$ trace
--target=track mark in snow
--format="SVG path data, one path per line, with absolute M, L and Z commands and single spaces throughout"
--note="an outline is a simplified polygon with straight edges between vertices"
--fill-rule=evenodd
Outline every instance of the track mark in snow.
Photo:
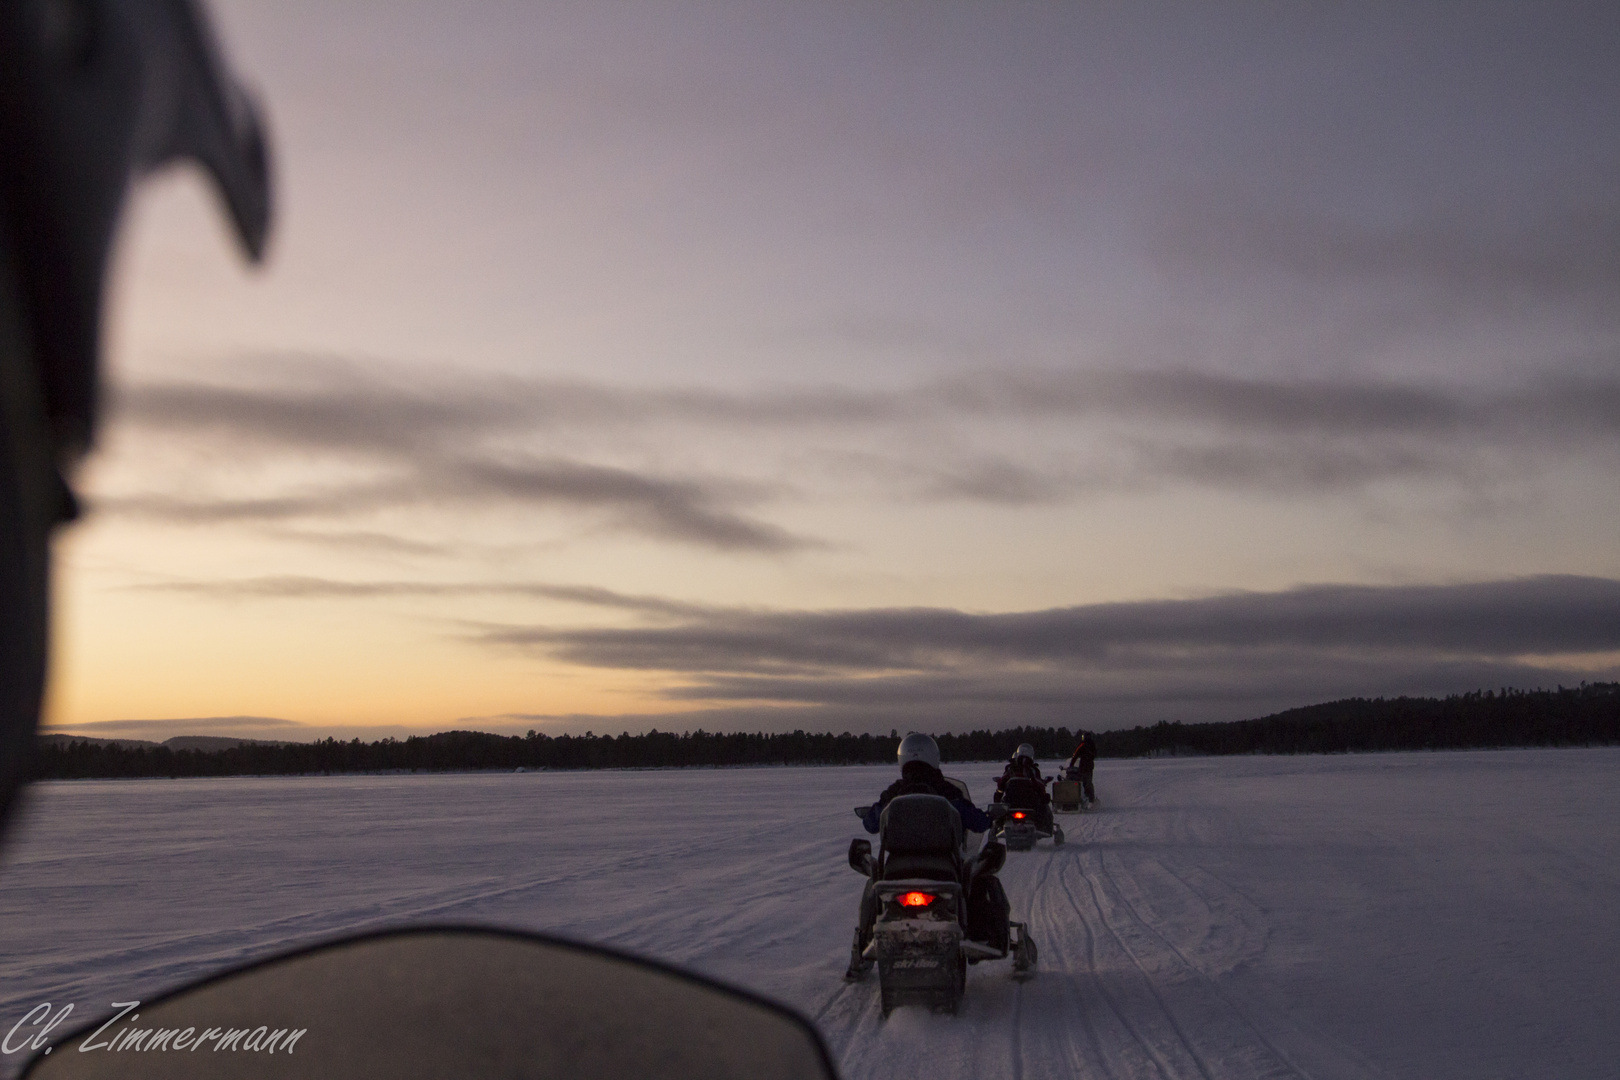
M 1027 980 L 1020 980 L 1014 983 L 1011 1025 L 1011 1048 L 1010 1061 L 1013 1080 L 1022 1080 L 1025 1069 L 1024 1052 L 1024 1009 Z M 1043 861 L 1033 884 L 1028 891 L 1028 896 L 1022 907 L 1022 920 L 1026 933 L 1032 932 L 1036 921 L 1034 917 L 1037 902 L 1043 896 L 1046 882 L 1051 873 L 1051 859 Z M 1039 952 L 1040 946 L 1040 937 L 1032 934 Z M 1034 976 L 1039 977 L 1040 962 L 1038 958 Z
M 1085 917 L 1084 910 L 1073 889 L 1064 878 L 1059 878 L 1085 933 L 1088 968 L 1094 989 L 1131 1041 L 1119 1050 L 1135 1049 L 1138 1060 L 1152 1067 L 1154 1073 L 1165 1080 L 1171 1080 L 1178 1074 L 1152 1039 L 1148 1038 L 1131 1022 L 1113 993 L 1108 992 L 1102 972 L 1100 941 L 1091 920 Z M 1100 1038 L 1096 1038 L 1096 1045 L 1099 1061 L 1107 1062 L 1111 1057 Z M 1100 911 L 1094 903 L 1090 906 L 1099 922 L 1103 921 Z M 1139 1068 L 1131 1068 L 1131 1077 L 1139 1077 L 1143 1074 Z M 1073 864 L 1076 873 L 1081 873 L 1076 859 Z
M 1088 956 L 1075 953 L 1087 931 L 1061 883 L 1072 857 L 1054 850 L 1032 888 L 1029 918 L 1042 951 L 1035 978 L 1018 986 L 1022 1008 L 1020 1018 L 1020 1056 L 1026 1075 L 1059 1078 L 1112 1078 L 1118 1075 L 1104 1050 L 1087 997 L 1090 981 Z
M 1027 980 L 1020 980 L 1015 983 L 1012 1023 L 1012 1080 L 1022 1080 L 1024 1072 L 1024 1005 Z M 1051 873 L 1053 859 L 1047 859 L 1042 863 L 1023 909 L 1023 922 L 1026 934 L 1032 932 L 1036 921 L 1034 917 L 1037 902 L 1045 895 L 1047 881 Z M 1038 955 L 1036 969 L 1032 977 L 1039 978 L 1041 962 Z M 1042 938 L 1032 933 L 1039 954 Z
M 1286 1075 L 1311 1080 L 1316 1074 L 1278 1042 L 1285 1038 L 1299 1046 L 1300 1042 L 1336 1076 L 1385 1075 L 1362 1056 L 1320 1036 L 1303 1032 L 1262 1008 L 1246 1004 L 1222 986 L 1217 976 L 1264 953 L 1267 929 L 1263 915 L 1254 904 L 1217 877 L 1195 866 L 1179 874 L 1155 857 L 1142 864 L 1177 884 L 1206 909 L 1210 928 L 1240 927 L 1251 936 L 1246 943 L 1239 934 L 1238 947 L 1217 952 L 1209 961 L 1201 961 L 1161 929 L 1166 920 L 1142 914 L 1148 895 L 1165 896 L 1164 889 L 1150 894 L 1140 888 L 1135 875 L 1124 878 L 1132 887 L 1123 887 L 1118 876 L 1108 868 L 1106 855 L 1102 860 L 1104 875 L 1135 922 L 1162 942 L 1184 964 L 1275 1059 Z M 1217 886 L 1210 891 L 1219 895 L 1216 899 L 1187 880 L 1193 876 L 1206 877 Z
M 825 1003 L 815 1011 L 811 1018 L 813 1023 L 819 1025 L 831 1009 L 851 986 L 850 982 L 846 982 L 834 990 L 828 997 Z
M 1087 879 L 1100 916 L 1119 945 L 1145 979 L 1166 1020 L 1202 1077 L 1211 1078 L 1216 1073 L 1273 1077 L 1310 1077 L 1269 1039 L 1251 1017 L 1152 920 L 1141 913 L 1129 895 L 1134 890 L 1140 899 L 1143 893 L 1115 855 L 1098 854 L 1095 877 Z M 1164 870 L 1155 859 L 1143 864 Z M 1190 1032 L 1197 1032 L 1203 1048 L 1196 1044 Z M 1121 885 L 1121 873 L 1132 888 Z M 1179 878 L 1166 875 L 1183 886 Z
M 1154 920 L 1142 917 L 1137 904 L 1120 884 L 1117 877 L 1108 867 L 1108 858 L 1105 854 L 1098 860 L 1104 876 L 1137 926 L 1154 937 L 1183 964 L 1188 972 L 1198 977 L 1204 986 L 1228 1008 L 1272 1055 L 1293 1074 L 1309 1079 L 1309 1075 L 1275 1046 L 1246 1013 L 1220 987 L 1217 981 L 1213 978 L 1165 933 L 1157 928 Z M 1203 905 L 1208 916 L 1207 925 L 1213 929 L 1227 912 L 1217 912 L 1212 904 L 1180 876 L 1168 870 L 1162 863 L 1155 859 L 1147 863 L 1176 882 Z M 1236 964 L 1230 957 L 1224 957 L 1227 969 Z M 1263 950 L 1263 940 L 1259 949 L 1242 951 L 1257 954 Z
M 1204 1056 L 1199 1051 L 1188 1035 L 1184 1025 L 1166 1000 L 1159 973 L 1151 969 L 1136 949 L 1132 949 L 1114 920 L 1110 919 L 1094 877 L 1087 877 L 1086 881 L 1092 895 L 1094 905 L 1104 926 L 1142 978 L 1142 984 L 1155 1003 L 1164 1023 L 1169 1029 L 1182 1052 L 1182 1056 L 1204 1080 L 1214 1080 Z M 1163 1062 L 1167 1064 L 1171 1054 L 1161 1046 L 1156 1047 Z M 1175 1070 L 1174 1075 L 1187 1075 L 1184 1066 Z M 1099 856 L 1098 865 L 1103 862 Z M 1166 965 L 1153 965 L 1161 968 Z
M 1012 1053 L 1011 1057 L 1012 1073 L 1012 1080 L 1022 1080 L 1023 1070 L 1022 1010 L 1024 985 L 1017 985 L 1014 990 L 1014 998 L 1012 1022 Z

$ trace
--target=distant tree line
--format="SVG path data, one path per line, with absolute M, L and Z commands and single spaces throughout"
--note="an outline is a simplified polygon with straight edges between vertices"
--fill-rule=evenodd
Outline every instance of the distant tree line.
M 369 772 L 854 764 L 894 762 L 899 737 L 849 734 L 653 732 L 640 735 L 506 736 L 466 731 L 372 742 L 327 740 L 311 743 L 245 744 L 217 751 L 72 740 L 40 743 L 32 772 L 36 779 L 318 774 Z M 1239 722 L 1188 724 L 1170 722 L 1097 734 L 1099 756 L 1270 754 L 1620 744 L 1620 683 L 1598 683 L 1554 690 L 1477 692 L 1444 698 L 1346 699 Z M 946 762 L 999 760 L 1008 757 L 1020 743 L 1030 742 L 1042 759 L 1065 758 L 1073 751 L 1077 733 L 1067 728 L 1018 728 L 937 736 Z

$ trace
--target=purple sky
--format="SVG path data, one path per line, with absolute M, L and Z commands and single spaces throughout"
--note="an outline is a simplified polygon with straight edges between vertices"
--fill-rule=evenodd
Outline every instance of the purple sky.
M 139 198 L 122 246 L 113 328 L 115 410 L 86 481 L 101 510 L 69 545 L 55 722 L 168 721 L 149 732 L 229 728 L 216 718 L 267 717 L 327 730 L 646 726 L 668 709 L 700 709 L 705 726 L 890 727 L 897 714 L 942 724 L 1228 719 L 1335 696 L 1425 693 L 1615 676 L 1620 643 L 1611 579 L 1620 578 L 1620 372 L 1620 10 L 1610 5 L 1186 5 L 315 3 L 241 1 L 216 6 L 220 32 L 265 99 L 275 132 L 282 214 L 267 273 L 242 275 L 194 177 L 158 179 Z M 1182 603 L 1197 633 L 1146 642 L 1128 628 L 1164 603 Z M 1026 650 L 1000 617 L 1040 619 L 1086 644 Z M 1239 612 L 1289 612 L 1304 644 L 1234 631 Z M 867 657 L 804 652 L 831 620 L 850 629 Z M 1450 629 L 1407 641 L 1389 629 L 1418 608 Z M 973 643 L 943 646 L 926 627 L 967 618 Z M 1502 624 L 1542 627 L 1546 637 L 1487 633 Z

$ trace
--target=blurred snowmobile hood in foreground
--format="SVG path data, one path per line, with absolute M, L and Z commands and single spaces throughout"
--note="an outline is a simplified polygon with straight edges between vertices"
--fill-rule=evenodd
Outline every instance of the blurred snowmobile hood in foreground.
M 669 1080 L 837 1080 L 828 1052 L 812 1025 L 783 1007 L 684 972 L 588 946 L 538 936 L 473 928 L 427 928 L 359 937 L 287 956 L 212 979 L 61 1038 L 34 1058 L 24 1076 L 38 1080 L 103 1077 L 228 1078 L 245 1077 L 411 1078 L 472 1077 Z M 213 1032 L 197 1055 L 192 1044 Z

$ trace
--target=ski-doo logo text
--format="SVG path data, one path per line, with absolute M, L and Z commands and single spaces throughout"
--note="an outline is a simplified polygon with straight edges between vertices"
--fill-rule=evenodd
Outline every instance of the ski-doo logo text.
M 78 1044 L 78 1051 L 196 1051 L 202 1049 L 292 1054 L 297 1041 L 307 1033 L 307 1029 L 256 1027 L 206 1027 L 200 1031 L 196 1028 L 137 1027 L 139 1001 L 110 1003 L 119 1011 Z M 0 1046 L 0 1052 L 7 1054 L 43 1049 L 47 1055 L 55 1048 L 46 1046 L 50 1034 L 74 1009 L 70 1002 L 54 1012 L 52 1004 L 46 1001 L 32 1009 L 13 1025 Z

